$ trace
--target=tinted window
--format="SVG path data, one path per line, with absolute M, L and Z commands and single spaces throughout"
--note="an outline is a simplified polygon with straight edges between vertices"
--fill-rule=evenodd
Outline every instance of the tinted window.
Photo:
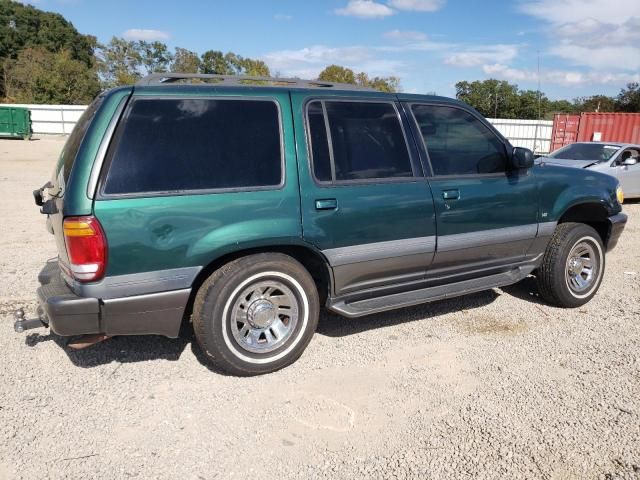
M 332 181 L 331 166 L 331 161 L 329 151 L 327 134 L 322 105 L 321 102 L 311 102 L 308 107 L 308 121 L 312 154 L 312 160 L 315 177 L 321 181 Z
M 92 120 L 103 101 L 104 97 L 99 95 L 87 108 L 83 113 L 77 122 L 71 134 L 67 140 L 60 155 L 55 171 L 55 177 L 59 176 L 61 168 L 65 184 L 68 180 L 81 144 L 84 137 Z
M 457 175 L 494 173 L 505 172 L 508 164 L 504 145 L 497 136 L 475 117 L 469 113 L 456 108 L 439 106 L 413 105 L 412 110 L 425 142 L 433 170 L 435 175 Z
M 119 128 L 115 145 L 110 154 L 110 165 L 104 188 L 105 194 L 118 194 L 152 192 L 176 192 L 188 190 L 266 186 L 278 185 L 281 181 L 281 150 L 277 104 L 271 101 L 184 99 L 138 99 L 133 102 L 123 123 Z
M 398 116 L 394 106 L 389 103 L 357 102 L 339 102 L 325 101 L 325 105 L 329 126 L 329 139 L 335 176 L 334 180 L 341 181 L 413 176 L 409 154 Z M 312 144 L 316 141 L 319 145 L 326 134 L 324 124 L 320 122 L 321 102 L 315 102 L 310 105 L 309 120 Z M 321 151 L 317 153 L 314 144 L 313 149 L 314 172 L 319 180 L 328 179 L 331 172 L 331 163 L 327 164 L 327 152 Z

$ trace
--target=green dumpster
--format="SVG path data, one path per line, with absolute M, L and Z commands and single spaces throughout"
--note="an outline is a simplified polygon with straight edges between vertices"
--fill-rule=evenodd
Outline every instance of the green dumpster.
M 30 113 L 29 109 L 21 107 L 0 106 L 0 137 L 14 137 L 18 138 L 29 139 L 32 133 Z

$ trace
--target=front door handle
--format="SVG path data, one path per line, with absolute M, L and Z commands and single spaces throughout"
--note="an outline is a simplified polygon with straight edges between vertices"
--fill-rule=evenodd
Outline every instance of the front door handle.
M 337 209 L 338 205 L 337 199 L 319 199 L 315 201 L 315 206 L 316 210 L 333 210 Z
M 458 189 L 451 189 L 449 190 L 444 190 L 442 193 L 443 198 L 446 200 L 455 200 L 460 199 L 460 193 Z

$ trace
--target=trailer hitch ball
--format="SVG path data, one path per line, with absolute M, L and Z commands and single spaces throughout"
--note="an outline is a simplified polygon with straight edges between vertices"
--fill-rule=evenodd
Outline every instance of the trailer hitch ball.
M 14 326 L 14 330 L 18 333 L 22 333 L 27 330 L 42 327 L 46 325 L 40 317 L 35 319 L 25 319 L 25 314 L 23 308 L 18 308 L 14 313 L 14 317 L 15 321 Z

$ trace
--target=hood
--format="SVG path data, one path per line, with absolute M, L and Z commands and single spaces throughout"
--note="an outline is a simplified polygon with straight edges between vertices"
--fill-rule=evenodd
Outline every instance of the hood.
M 565 167 L 582 168 L 586 168 L 599 163 L 599 161 L 595 160 L 581 160 L 559 159 L 547 157 L 541 157 L 537 159 L 539 162 L 543 162 L 547 164 L 561 166 Z

